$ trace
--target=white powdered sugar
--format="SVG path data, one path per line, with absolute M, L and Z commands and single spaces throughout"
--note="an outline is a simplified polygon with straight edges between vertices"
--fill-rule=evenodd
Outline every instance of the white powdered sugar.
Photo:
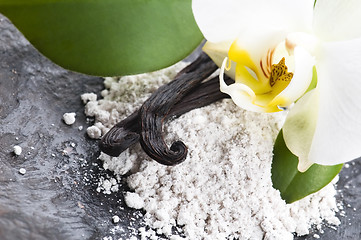
M 142 197 L 136 193 L 131 192 L 127 192 L 124 197 L 125 201 L 127 205 L 128 206 L 135 209 L 142 209 L 144 206 L 144 201 Z
M 133 191 L 125 194 L 126 205 L 133 208 L 142 208 L 146 211 L 145 218 L 146 224 L 158 234 L 163 234 L 171 239 L 181 239 L 172 233 L 172 226 L 179 226 L 182 234 L 188 239 L 293 239 L 293 233 L 300 235 L 308 234 L 311 226 L 316 225 L 320 228 L 323 221 L 338 226 L 339 221 L 335 214 L 338 210 L 335 198 L 336 191 L 334 185 L 337 180 L 320 191 L 292 204 L 287 205 L 281 198 L 279 192 L 272 187 L 271 174 L 272 148 L 275 139 L 284 119 L 284 113 L 270 114 L 262 114 L 244 111 L 238 107 L 230 100 L 224 100 L 202 108 L 191 111 L 176 119 L 164 124 L 164 136 L 169 147 L 173 141 L 182 140 L 188 147 L 188 157 L 183 163 L 172 167 L 164 166 L 152 160 L 143 152 L 138 144 L 125 151 L 117 158 L 101 154 L 100 159 L 104 160 L 104 168 L 112 171 L 117 175 L 131 174 L 127 177 L 127 183 Z M 171 80 L 178 71 L 184 67 L 186 63 L 181 63 L 157 72 L 119 78 L 105 78 L 105 90 L 101 92 L 104 99 L 97 100 L 93 97 L 85 97 L 87 116 L 95 116 L 98 133 L 103 135 L 117 122 L 123 119 L 136 110 L 157 87 Z M 142 228 L 138 232 L 143 237 L 149 234 Z
M 75 123 L 76 119 L 76 113 L 72 112 L 70 113 L 65 113 L 63 114 L 63 118 L 64 122 L 68 125 L 71 125 Z
M 117 192 L 119 186 L 116 179 L 115 178 L 105 179 L 103 178 L 105 177 L 101 177 L 99 180 L 97 190 L 99 192 L 103 192 L 105 194 L 111 194 L 113 192 Z
M 21 155 L 22 151 L 22 148 L 20 146 L 16 145 L 13 147 L 13 150 L 14 154 L 18 156 Z

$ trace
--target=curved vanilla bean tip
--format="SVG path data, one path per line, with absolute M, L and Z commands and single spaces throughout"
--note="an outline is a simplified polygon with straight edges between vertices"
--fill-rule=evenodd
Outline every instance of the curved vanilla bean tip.
M 186 94 L 199 85 L 218 68 L 208 56 L 203 52 L 194 62 L 178 73 L 174 80 L 167 84 L 160 87 L 141 107 L 139 116 L 140 118 L 140 142 L 143 149 L 150 157 L 162 164 L 169 165 L 175 165 L 185 160 L 187 153 L 187 149 L 184 143 L 180 142 L 173 143 L 170 150 L 163 139 L 162 132 L 162 126 L 164 121 L 174 105 L 180 101 Z
M 149 156 L 156 161 L 161 164 L 169 166 L 173 166 L 178 164 L 184 161 L 186 158 L 188 151 L 187 147 L 184 143 L 180 141 L 176 141 L 172 144 L 170 148 L 165 148 L 161 145 L 162 146 L 158 146 L 153 143 L 154 144 L 150 146 L 144 145 L 148 142 L 140 141 L 143 149 L 148 147 L 152 150 L 147 151 L 148 156 Z

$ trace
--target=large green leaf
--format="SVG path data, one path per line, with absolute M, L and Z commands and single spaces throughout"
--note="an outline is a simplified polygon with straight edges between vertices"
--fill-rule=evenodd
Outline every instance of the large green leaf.
M 191 0 L 0 0 L 0 12 L 9 18 L 14 24 L 39 51 L 56 63 L 68 69 L 89 74 L 106 76 L 130 74 L 153 71 L 170 65 L 184 58 L 200 43 L 203 38 L 193 18 L 191 7 Z
M 315 164 L 312 165 L 306 172 L 302 173 L 297 170 L 298 158 L 290 152 L 285 144 L 282 131 L 281 130 L 275 142 L 272 166 L 272 177 L 273 187 L 279 190 L 282 198 L 288 203 L 291 203 L 311 194 L 318 191 L 329 183 L 340 171 L 343 165 L 342 164 L 331 166 L 326 166 Z

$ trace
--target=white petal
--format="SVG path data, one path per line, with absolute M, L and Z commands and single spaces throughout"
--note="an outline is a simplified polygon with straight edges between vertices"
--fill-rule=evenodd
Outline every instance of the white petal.
M 247 0 L 192 0 L 192 7 L 195 19 L 201 31 L 204 35 L 206 39 L 212 42 L 220 42 L 234 39 L 244 31 L 250 29 L 254 29 L 261 32 L 268 29 L 288 29 L 291 31 L 309 31 L 311 28 L 313 8 L 313 0 L 255 0 L 251 1 Z
M 276 48 L 278 44 L 284 40 L 287 36 L 287 32 L 279 29 L 272 29 L 270 28 L 263 31 L 254 31 L 254 29 L 250 29 L 243 31 L 241 35 L 238 38 L 236 43 L 239 47 L 239 48 L 247 50 L 251 58 L 255 64 L 258 64 L 261 59 L 266 56 L 268 50 Z
M 212 42 L 207 41 L 203 47 L 202 50 L 209 55 L 212 59 L 217 65 L 217 66 L 221 67 L 223 62 L 226 57 L 228 57 L 228 52 L 232 43 L 231 41 L 227 42 L 214 43 Z
M 306 50 L 313 55 L 317 49 L 318 44 L 319 46 L 320 41 L 314 34 L 310 34 L 302 32 L 294 32 L 290 34 L 289 34 L 286 39 L 286 48 L 290 55 L 291 54 L 293 53 L 295 47 L 298 46 L 302 47 Z
M 325 165 L 332 165 L 346 162 L 352 160 L 361 156 L 361 39 L 349 40 L 351 41 L 328 43 L 324 44 L 320 50 L 320 56 L 318 56 L 317 72 L 318 78 L 318 87 L 320 92 L 319 103 L 318 123 L 315 132 L 312 146 L 310 150 L 309 159 L 314 162 Z
M 308 88 L 312 80 L 313 67 L 315 64 L 315 60 L 304 48 L 300 47 L 296 47 L 294 51 L 295 61 L 295 66 L 294 75 L 289 85 L 277 96 L 275 98 L 270 104 L 273 105 L 279 105 L 282 107 L 286 107 L 288 106 L 302 96 Z M 277 102 L 284 103 L 284 106 L 277 103 Z
M 313 141 L 313 137 L 317 122 L 318 106 L 318 91 L 319 90 L 315 89 L 305 94 L 297 103 L 296 103 L 287 116 L 285 123 L 283 127 L 283 134 L 286 145 L 291 152 L 295 155 L 299 157 L 298 170 L 302 172 L 307 171 L 308 167 L 312 165 L 312 161 L 308 158 L 309 154 Z
M 320 38 L 325 41 L 335 41 L 352 39 L 361 37 L 361 1 L 359 0 L 317 0 L 314 12 L 314 26 L 315 34 Z
M 227 94 L 231 96 L 232 99 L 235 104 L 243 109 L 250 111 L 257 112 L 265 112 L 264 108 L 262 108 L 258 106 L 253 104 L 253 102 L 255 99 L 255 95 L 252 89 L 250 89 L 247 85 L 239 83 L 234 83 L 228 86 L 222 85 L 220 89 L 221 89 L 222 92 Z
M 228 40 L 234 40 L 239 33 L 239 28 L 235 25 L 243 20 L 242 19 L 241 14 L 236 14 L 242 12 L 242 7 L 243 1 L 225 0 L 220 1 L 214 0 L 193 0 L 192 5 L 193 13 L 196 21 L 201 31 L 207 40 L 213 42 L 220 42 Z
M 217 66 L 221 67 L 223 62 L 226 57 L 228 57 L 228 51 L 232 43 L 233 42 L 226 42 L 214 43 L 207 41 L 203 47 L 203 51 L 215 62 Z M 228 71 L 226 71 L 226 74 L 233 79 L 235 79 L 235 67 L 233 67 Z
M 269 6 L 265 6 L 264 10 L 268 12 L 273 20 L 267 20 L 267 26 L 270 21 L 272 24 L 272 26 L 283 26 L 283 28 L 289 29 L 293 32 L 311 32 L 312 28 L 314 5 L 314 0 L 265 0 Z M 273 16 L 275 12 L 278 16 Z

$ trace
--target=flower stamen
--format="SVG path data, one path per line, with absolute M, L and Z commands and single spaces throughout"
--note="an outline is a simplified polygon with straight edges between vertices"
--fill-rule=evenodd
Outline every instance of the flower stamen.
M 292 72 L 288 72 L 288 69 L 286 65 L 285 64 L 285 58 L 283 57 L 278 64 L 273 64 L 271 68 L 271 75 L 269 81 L 270 84 L 272 88 L 276 83 L 281 81 L 287 83 L 287 86 L 293 77 L 293 73 Z

